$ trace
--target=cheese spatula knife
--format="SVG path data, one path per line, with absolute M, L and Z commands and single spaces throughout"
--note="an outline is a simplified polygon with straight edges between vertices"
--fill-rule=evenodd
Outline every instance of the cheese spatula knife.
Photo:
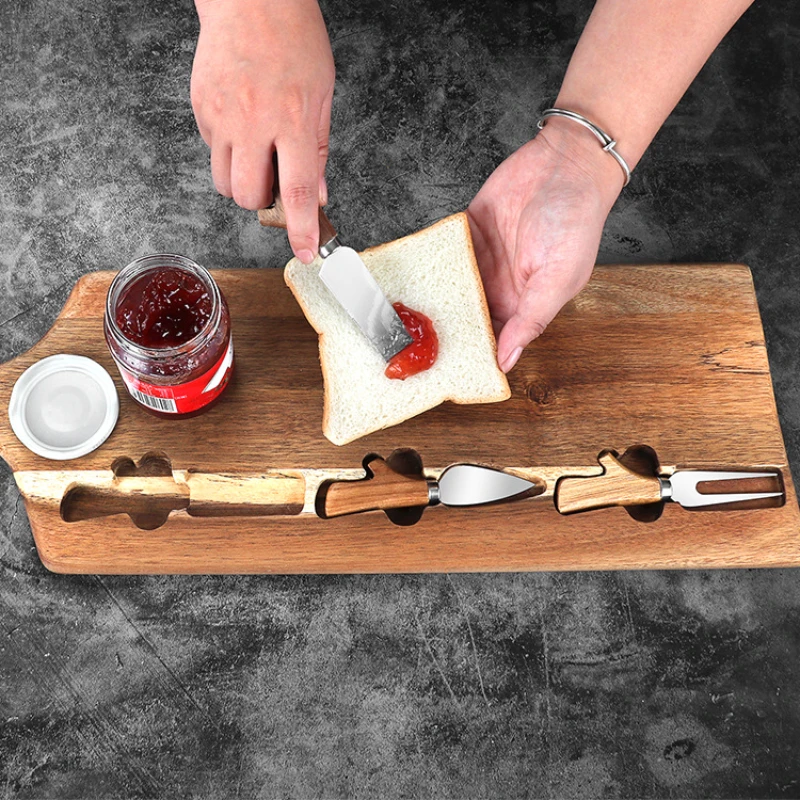
M 315 504 L 319 516 L 329 518 L 371 510 L 385 510 L 441 505 L 451 507 L 479 506 L 531 497 L 544 493 L 546 486 L 543 480 L 528 480 L 498 469 L 481 465 L 460 463 L 448 466 L 441 473 L 438 480 L 427 479 L 421 476 L 412 476 L 398 472 L 379 456 L 374 455 L 365 459 L 366 478 L 356 480 L 331 480 L 323 483 L 318 491 Z
M 320 278 L 339 303 L 353 319 L 375 349 L 387 362 L 413 341 L 396 312 L 356 251 L 340 243 L 337 232 L 321 208 L 319 214 L 320 243 L 319 250 L 323 263 L 319 273 Z M 283 206 L 276 187 L 272 206 L 258 211 L 259 222 L 265 226 L 287 228 Z

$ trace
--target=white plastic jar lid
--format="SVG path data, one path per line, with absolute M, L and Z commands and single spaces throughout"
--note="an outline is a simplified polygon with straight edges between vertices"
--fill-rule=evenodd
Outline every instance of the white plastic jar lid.
M 115 386 L 108 372 L 98 363 L 86 357 L 66 354 L 57 354 L 43 359 L 33 364 L 19 377 L 12 391 L 8 411 L 10 424 L 17 438 L 31 451 L 48 459 L 65 460 L 83 456 L 98 448 L 110 435 L 118 419 L 119 403 Z

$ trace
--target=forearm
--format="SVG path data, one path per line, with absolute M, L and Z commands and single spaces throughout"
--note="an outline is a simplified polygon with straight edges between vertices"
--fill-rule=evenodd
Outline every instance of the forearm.
M 617 149 L 631 167 L 635 166 L 665 120 L 718 44 L 753 0 L 598 0 L 574 52 L 555 105 L 581 113 L 612 135 L 618 143 Z M 559 125 L 575 125 L 560 119 Z M 551 126 L 556 120 L 550 119 L 546 125 Z
M 202 0 L 194 0 L 195 8 L 201 23 L 210 16 L 233 13 L 238 15 L 243 9 L 253 13 L 260 12 L 269 14 L 275 25 L 289 24 L 292 28 L 292 32 L 298 27 L 297 23 L 303 21 L 302 14 L 310 14 L 315 18 L 321 15 L 317 0 L 257 0 Z

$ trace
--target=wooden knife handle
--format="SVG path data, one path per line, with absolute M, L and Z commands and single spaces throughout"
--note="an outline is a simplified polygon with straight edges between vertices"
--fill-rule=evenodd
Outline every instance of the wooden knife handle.
M 390 468 L 384 459 L 376 456 L 363 462 L 368 476 L 359 480 L 335 480 L 327 481 L 320 486 L 315 503 L 318 515 L 323 518 L 328 518 L 372 510 L 386 510 L 427 506 L 429 502 L 428 481 L 421 477 L 411 477 L 396 472 Z
M 282 228 L 286 230 L 287 226 L 285 211 L 280 195 L 276 176 L 276 181 L 273 190 L 273 202 L 271 206 L 261 209 L 257 212 L 259 221 L 262 226 Z M 337 231 L 324 212 L 321 206 L 318 214 L 319 228 L 319 246 L 325 244 L 338 235 Z
M 555 504 L 558 511 L 563 514 L 567 514 L 613 506 L 634 506 L 654 503 L 661 500 L 661 489 L 659 480 L 656 476 L 644 475 L 630 469 L 621 463 L 613 450 L 606 450 L 599 455 L 598 460 L 604 471 L 602 475 L 583 477 L 562 477 L 557 483 L 555 491 Z

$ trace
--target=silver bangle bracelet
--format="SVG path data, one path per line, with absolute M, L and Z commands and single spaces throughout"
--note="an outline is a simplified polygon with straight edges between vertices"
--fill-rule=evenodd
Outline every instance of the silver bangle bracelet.
M 543 111 L 537 123 L 537 127 L 540 131 L 544 126 L 545 120 L 550 117 L 562 117 L 576 122 L 591 131 L 600 142 L 603 150 L 611 155 L 617 161 L 624 173 L 625 177 L 623 188 L 630 182 L 631 171 L 625 160 L 615 149 L 617 142 L 604 131 L 582 115 L 569 110 L 556 108 L 550 108 Z

